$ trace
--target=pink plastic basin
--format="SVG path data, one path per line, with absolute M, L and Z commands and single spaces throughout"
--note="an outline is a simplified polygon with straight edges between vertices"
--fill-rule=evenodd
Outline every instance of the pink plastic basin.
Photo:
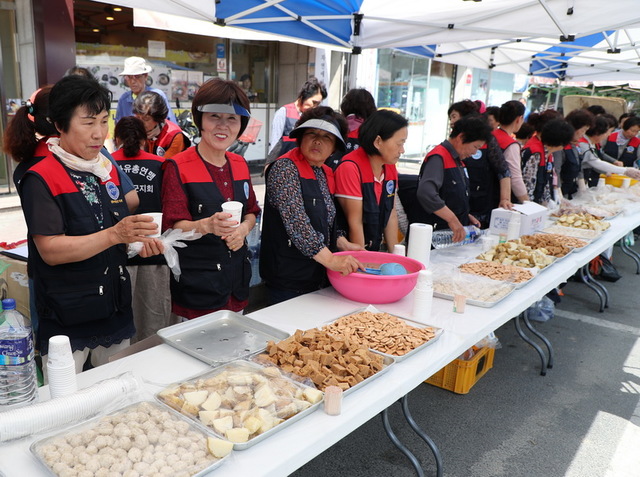
M 343 276 L 338 272 L 327 270 L 329 280 L 334 288 L 343 296 L 354 301 L 373 304 L 391 303 L 399 300 L 412 291 L 417 282 L 419 270 L 426 269 L 421 262 L 410 258 L 388 253 L 364 251 L 357 251 L 353 252 L 338 252 L 337 255 L 352 255 L 363 263 L 372 263 L 379 264 L 395 262 L 404 266 L 408 273 L 404 275 L 388 276 L 372 275 L 358 272 Z

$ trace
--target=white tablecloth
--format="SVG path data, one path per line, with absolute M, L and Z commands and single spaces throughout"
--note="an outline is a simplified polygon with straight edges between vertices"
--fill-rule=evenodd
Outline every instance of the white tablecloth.
M 213 471 L 211 475 L 235 477 L 244 475 L 285 476 L 297 469 L 402 397 L 482 338 L 514 317 L 570 276 L 580 267 L 609 247 L 640 223 L 640 212 L 629 216 L 623 215 L 611 221 L 612 225 L 597 241 L 559 261 L 540 273 L 529 283 L 492 308 L 481 308 L 468 305 L 465 314 L 453 313 L 451 301 L 434 298 L 431 323 L 445 330 L 438 341 L 403 361 L 392 365 L 388 371 L 345 398 L 340 416 L 329 416 L 320 411 L 313 413 L 247 450 L 233 453 L 225 464 Z M 185 379 L 209 368 L 203 363 L 164 344 L 78 375 L 79 387 L 85 387 L 103 379 L 131 371 L 146 381 L 145 390 L 147 398 L 161 389 L 157 384 L 165 385 Z M 329 288 L 254 312 L 251 317 L 289 332 L 314 327 L 365 306 L 344 298 Z M 29 445 L 39 436 L 0 445 L 0 470 L 8 477 L 34 477 L 46 474 L 29 451 Z M 401 316 L 410 317 L 413 299 L 410 294 L 398 302 L 375 307 Z M 45 386 L 41 391 L 41 399 L 48 399 L 48 390 Z M 429 427 L 423 423 L 426 433 Z

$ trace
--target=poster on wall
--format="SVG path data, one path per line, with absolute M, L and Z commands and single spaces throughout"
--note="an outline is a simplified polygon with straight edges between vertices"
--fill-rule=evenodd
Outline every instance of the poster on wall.
M 118 74 L 123 71 L 123 66 L 103 65 L 79 65 L 88 69 L 98 81 L 102 85 L 111 91 L 113 101 L 116 101 L 129 89 L 125 82 L 125 77 Z M 162 90 L 168 97 L 171 92 L 171 69 L 165 66 L 152 65 L 154 69 L 148 74 L 146 86 Z
M 188 85 L 189 81 L 188 75 L 188 71 L 182 70 L 175 70 L 172 72 L 171 91 L 171 100 L 175 100 L 186 101 L 188 98 Z
M 187 71 L 188 84 L 187 91 L 189 101 L 193 99 L 197 91 L 203 83 L 204 73 L 200 71 Z

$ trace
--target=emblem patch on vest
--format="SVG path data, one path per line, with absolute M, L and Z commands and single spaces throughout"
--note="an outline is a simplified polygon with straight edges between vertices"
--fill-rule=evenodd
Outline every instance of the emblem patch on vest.
M 482 156 L 482 152 L 481 150 L 477 150 L 474 154 L 470 156 L 471 158 L 475 160 L 479 160 Z
M 634 151 L 634 147 L 632 146 L 627 146 L 627 152 L 632 153 Z
M 118 187 L 111 181 L 110 181 L 105 184 L 105 186 L 108 194 L 111 199 L 114 200 L 118 199 L 120 193 Z
M 245 198 L 248 199 L 249 197 L 249 183 L 245 181 L 244 184 L 244 190 Z
M 165 149 L 159 146 L 157 148 L 156 155 L 163 157 L 165 154 Z
M 391 180 L 387 182 L 386 187 L 387 194 L 391 195 L 392 194 L 393 194 L 395 189 L 395 185 L 393 180 Z

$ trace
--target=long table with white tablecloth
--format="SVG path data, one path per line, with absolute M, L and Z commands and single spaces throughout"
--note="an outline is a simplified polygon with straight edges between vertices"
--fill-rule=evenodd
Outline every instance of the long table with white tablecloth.
M 544 270 L 528 283 L 491 308 L 468 306 L 463 314 L 453 313 L 451 301 L 434 298 L 430 323 L 445 330 L 436 342 L 404 360 L 394 364 L 383 374 L 344 398 L 341 416 L 330 416 L 319 410 L 246 450 L 234 452 L 223 465 L 211 472 L 215 477 L 260 476 L 285 476 L 306 463 L 408 393 L 485 336 L 516 316 L 559 284 L 565 281 L 590 260 L 615 243 L 640 224 L 640 212 L 629 215 L 621 215 L 611 221 L 611 227 L 596 240 Z M 165 385 L 182 380 L 209 369 L 206 364 L 167 345 L 163 344 L 80 374 L 78 378 L 79 387 L 85 387 L 104 379 L 130 371 L 144 380 L 144 395 L 138 397 L 150 399 Z M 312 328 L 365 306 L 343 298 L 332 287 L 250 313 L 252 318 L 292 333 L 297 329 Z M 17 477 L 47 475 L 29 450 L 30 444 L 42 436 L 33 437 L 0 445 L 0 470 L 8 477 Z M 375 306 L 380 310 L 406 317 L 411 317 L 413 298 L 411 294 L 396 303 Z M 41 400 L 49 399 L 47 386 L 41 388 Z

